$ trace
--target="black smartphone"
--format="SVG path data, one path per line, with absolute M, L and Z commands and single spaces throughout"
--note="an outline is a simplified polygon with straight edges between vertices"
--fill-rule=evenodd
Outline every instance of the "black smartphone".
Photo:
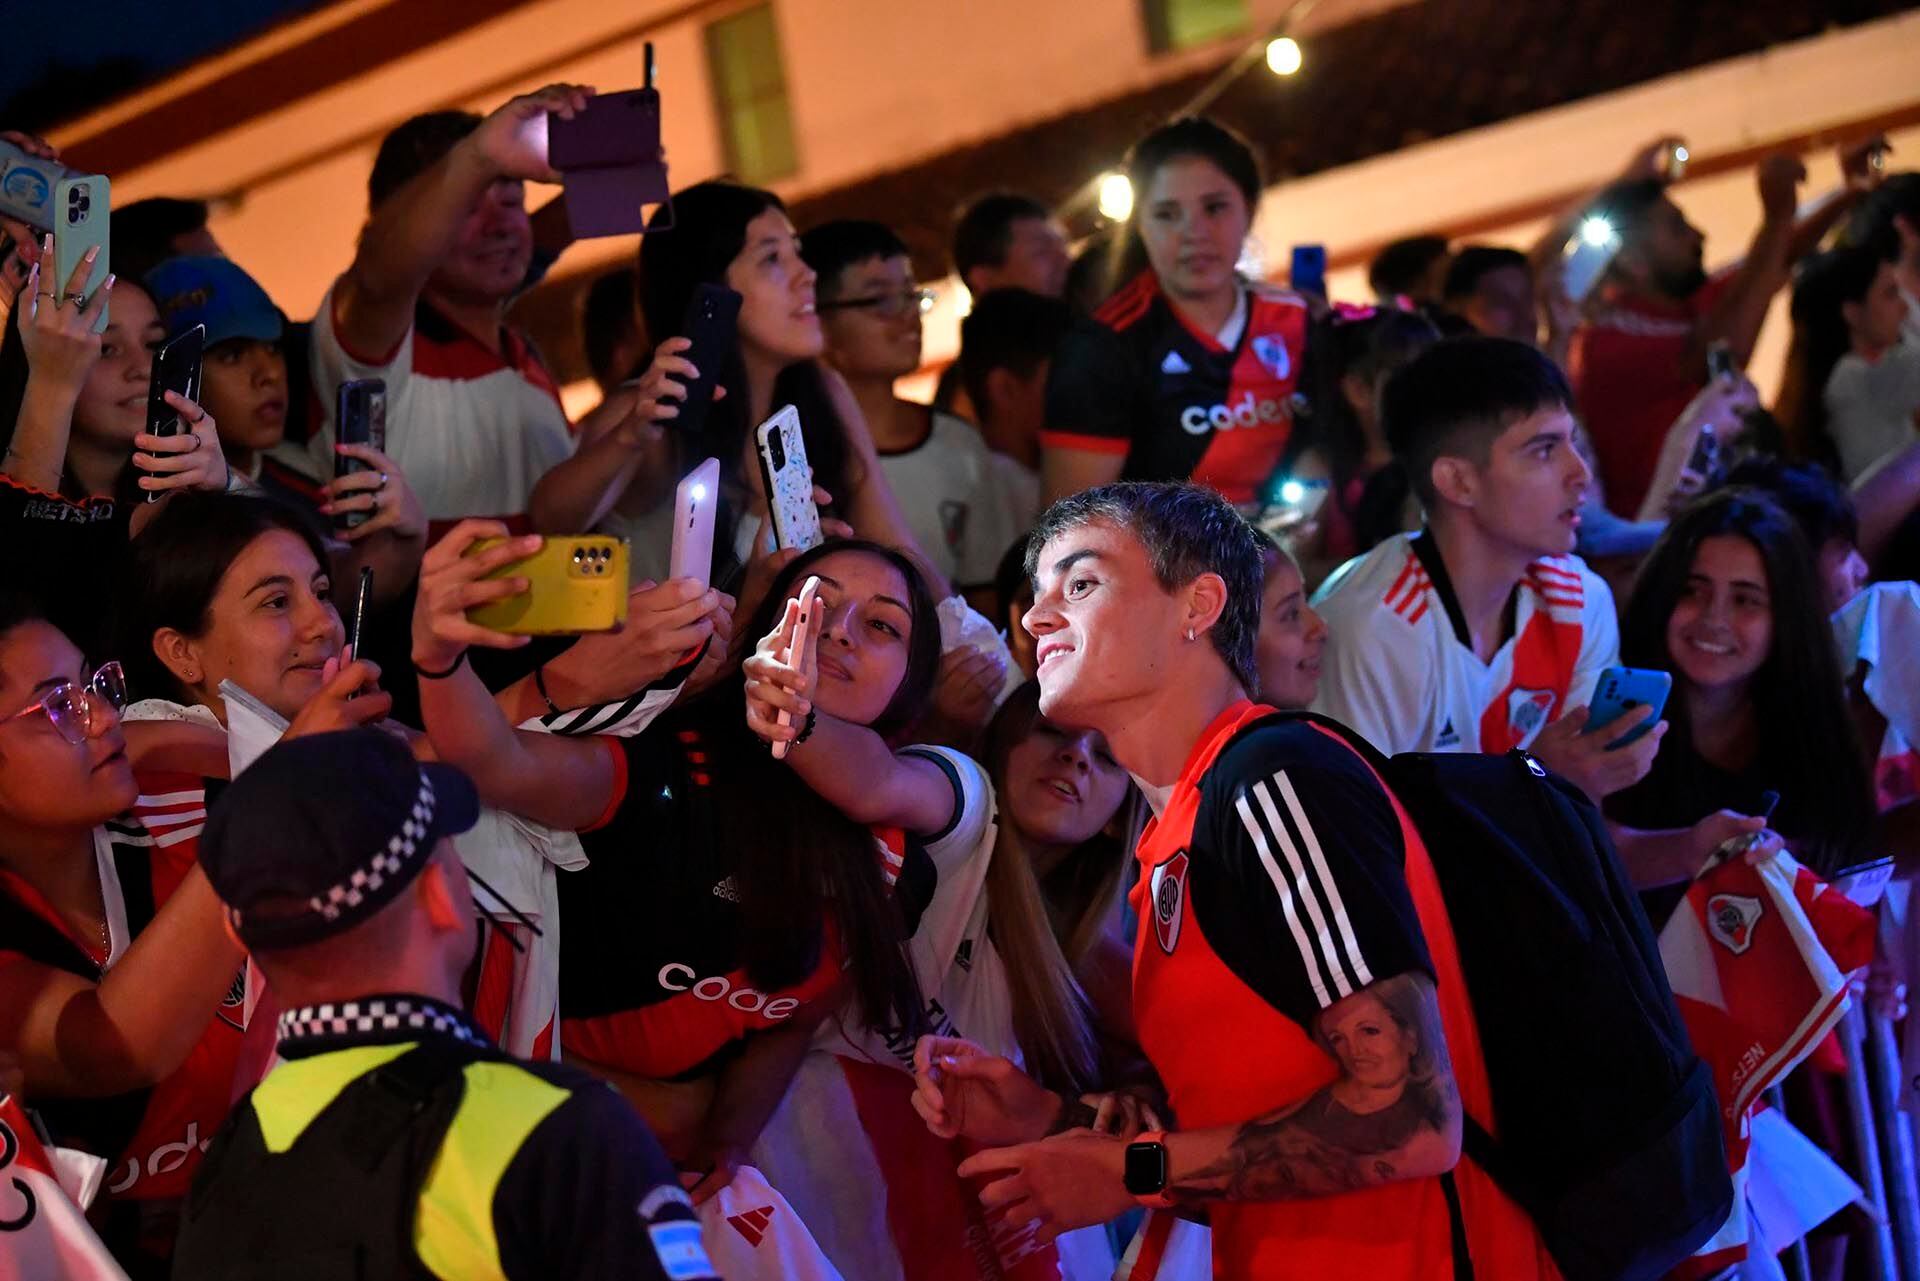
M 682 354 L 699 370 L 699 377 L 686 387 L 686 396 L 673 423 L 681 432 L 696 433 L 702 431 L 719 376 L 735 349 L 737 318 L 743 301 L 740 293 L 721 285 L 703 283 L 697 287 L 681 326 L 680 335 L 689 339 L 693 345 Z
M 360 575 L 351 631 L 344 661 L 349 664 L 357 660 L 360 656 L 364 640 L 364 631 L 373 588 L 374 572 L 372 566 L 363 566 Z
M 1303 244 L 1294 246 L 1291 253 L 1289 283 L 1294 292 L 1311 295 L 1324 299 L 1326 295 L 1326 277 L 1327 257 L 1325 244 Z
M 197 403 L 201 390 L 205 329 L 203 325 L 195 325 L 167 342 L 155 353 L 151 368 L 145 431 L 152 435 L 169 438 L 188 430 L 179 413 L 164 397 L 169 390 Z M 157 501 L 165 491 L 148 491 L 146 501 Z
M 336 410 L 336 439 L 338 443 L 371 445 L 376 450 L 385 451 L 385 385 L 383 380 L 375 378 L 344 382 L 339 389 Z M 369 465 L 358 459 L 336 452 L 334 462 L 336 479 L 369 469 Z M 336 527 L 353 529 L 371 518 L 368 512 L 351 512 L 336 517 Z

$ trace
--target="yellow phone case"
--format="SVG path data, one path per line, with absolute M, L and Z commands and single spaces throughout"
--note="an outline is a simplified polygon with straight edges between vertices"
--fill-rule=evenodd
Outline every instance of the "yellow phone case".
M 514 635 L 562 635 L 606 631 L 626 620 L 629 585 L 628 547 L 625 540 L 603 535 L 549 536 L 536 554 L 495 571 L 488 578 L 525 577 L 530 583 L 528 592 L 470 610 L 467 616 L 478 625 Z M 506 540 L 485 539 L 473 544 L 466 555 L 478 555 Z

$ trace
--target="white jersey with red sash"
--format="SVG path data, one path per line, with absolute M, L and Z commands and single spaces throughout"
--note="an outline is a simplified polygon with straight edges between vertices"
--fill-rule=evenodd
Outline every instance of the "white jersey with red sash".
M 1605 583 L 1576 556 L 1544 557 L 1529 563 L 1509 602 L 1504 641 L 1488 663 L 1476 655 L 1447 571 L 1430 532 L 1392 538 L 1336 571 L 1316 594 L 1315 606 L 1327 621 L 1329 634 L 1316 710 L 1353 728 L 1385 754 L 1450 751 L 1498 753 L 1529 745 L 1546 724 L 1589 700 L 1600 673 L 1618 660 L 1618 627 L 1612 595 Z

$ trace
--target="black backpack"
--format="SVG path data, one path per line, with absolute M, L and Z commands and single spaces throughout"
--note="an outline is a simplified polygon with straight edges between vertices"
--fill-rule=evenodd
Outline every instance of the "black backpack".
M 1725 1224 L 1733 1204 L 1717 1094 L 1675 1006 L 1653 934 L 1598 810 L 1578 788 L 1552 775 L 1524 750 L 1501 755 L 1413 753 L 1388 760 L 1347 727 L 1322 717 L 1300 714 L 1337 735 L 1367 760 L 1405 807 L 1428 849 L 1449 917 L 1485 1057 L 1499 1140 L 1468 1116 L 1462 1148 L 1531 1218 L 1567 1281 L 1653 1281 L 1693 1254 Z

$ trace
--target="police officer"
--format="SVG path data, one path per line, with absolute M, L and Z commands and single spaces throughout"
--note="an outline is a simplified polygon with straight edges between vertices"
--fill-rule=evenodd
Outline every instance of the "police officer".
M 260 967 L 280 1010 L 277 1050 L 282 1061 L 234 1112 L 208 1152 L 187 1204 L 173 1275 L 195 1281 L 426 1278 L 711 1278 L 693 1210 L 674 1172 L 635 1112 L 602 1082 L 560 1064 L 518 1062 L 493 1047 L 460 1010 L 461 980 L 475 953 L 476 925 L 465 872 L 450 838 L 476 822 L 478 799 L 467 776 L 448 766 L 418 763 L 394 737 L 365 728 L 301 737 L 273 747 L 231 784 L 211 809 L 199 856 L 232 927 Z

